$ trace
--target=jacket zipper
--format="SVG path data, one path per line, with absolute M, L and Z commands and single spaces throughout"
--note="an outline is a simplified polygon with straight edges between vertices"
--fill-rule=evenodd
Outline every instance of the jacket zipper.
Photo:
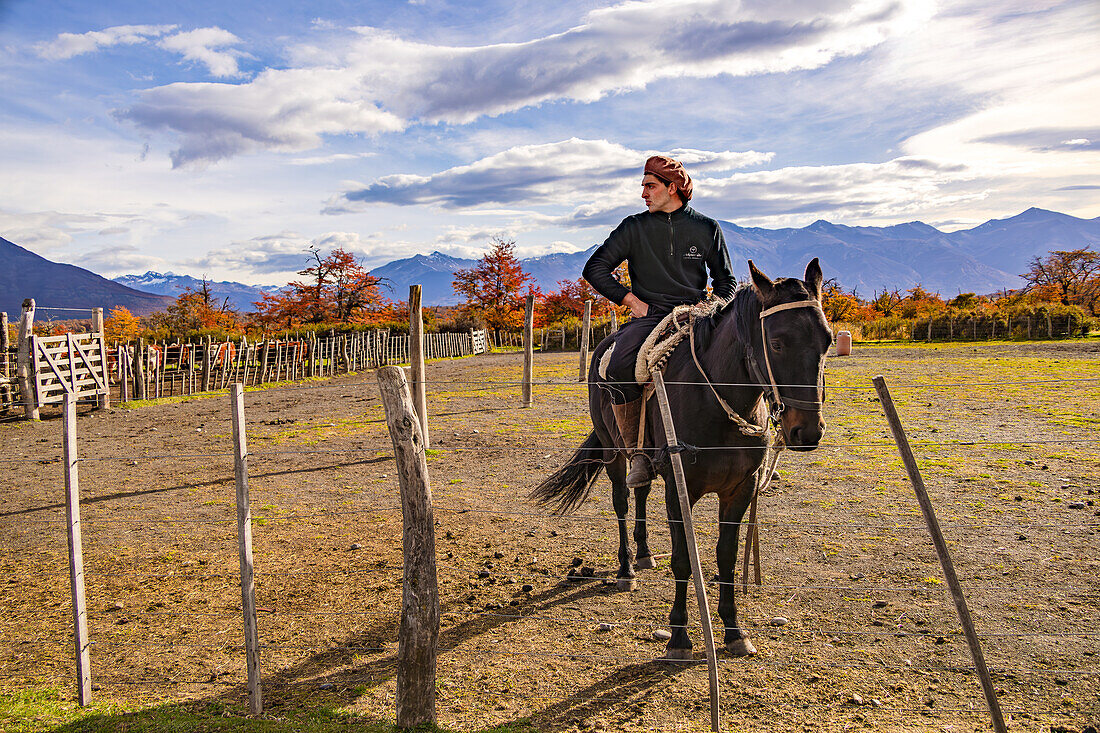
M 672 220 L 671 213 L 667 213 L 670 239 L 669 240 L 669 257 L 671 261 L 674 257 L 674 228 Z

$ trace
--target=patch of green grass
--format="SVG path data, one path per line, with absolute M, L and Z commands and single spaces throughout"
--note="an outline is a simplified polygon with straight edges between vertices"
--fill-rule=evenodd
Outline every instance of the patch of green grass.
M 247 733 L 331 733 L 354 730 L 364 733 L 397 733 L 401 730 L 387 720 L 360 716 L 336 707 L 312 703 L 304 709 L 280 709 L 278 717 L 249 718 L 245 705 L 215 700 L 191 703 L 170 703 L 149 707 L 125 706 L 99 700 L 82 709 L 68 694 L 51 687 L 35 687 L 8 693 L 0 693 L 0 725 L 6 733 L 35 733 L 41 731 L 60 733 L 166 733 L 240 731 Z M 502 726 L 484 729 L 482 733 L 535 733 L 536 729 L 524 718 Z M 445 732 L 450 730 L 431 726 L 416 730 Z

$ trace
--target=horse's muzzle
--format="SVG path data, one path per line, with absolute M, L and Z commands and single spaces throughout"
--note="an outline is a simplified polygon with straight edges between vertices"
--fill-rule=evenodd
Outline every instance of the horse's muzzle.
M 815 449 L 818 445 L 826 429 L 826 424 L 820 412 L 787 407 L 782 414 L 781 420 L 786 444 L 789 449 L 800 451 L 807 451 Z

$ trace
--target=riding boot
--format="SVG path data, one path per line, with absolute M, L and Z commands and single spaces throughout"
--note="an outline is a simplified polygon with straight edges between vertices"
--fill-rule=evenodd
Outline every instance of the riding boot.
M 632 489 L 650 484 L 653 477 L 648 457 L 638 449 L 638 437 L 640 424 L 642 400 L 638 399 L 623 405 L 613 404 L 612 408 L 617 425 L 624 442 L 624 448 L 629 461 L 629 468 L 626 478 L 626 487 Z

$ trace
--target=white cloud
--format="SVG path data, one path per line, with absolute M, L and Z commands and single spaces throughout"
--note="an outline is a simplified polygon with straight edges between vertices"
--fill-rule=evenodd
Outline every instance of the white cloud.
M 61 33 L 53 41 L 38 43 L 33 47 L 40 57 L 51 60 L 64 60 L 83 54 L 90 53 L 99 49 L 119 45 L 133 45 L 145 43 L 152 38 L 157 38 L 175 29 L 176 25 L 121 25 L 81 34 Z
M 142 102 L 117 115 L 148 129 L 170 129 L 179 134 L 181 145 L 172 155 L 173 166 L 199 162 L 209 162 L 260 149 L 294 152 L 320 146 L 322 134 L 336 134 L 351 131 L 398 131 L 405 124 L 394 115 L 350 92 L 346 87 L 343 72 L 331 68 L 287 71 L 265 71 L 249 84 L 235 85 L 219 83 L 177 84 L 155 88 L 141 94 Z
M 895 34 L 910 30 L 929 12 L 923 0 L 865 0 L 853 6 L 836 2 L 734 3 L 724 0 L 626 2 L 589 13 L 582 25 L 526 42 L 466 47 L 443 46 L 410 41 L 375 28 L 358 28 L 356 37 L 340 46 L 336 38 L 325 48 L 298 48 L 290 56 L 306 66 L 267 71 L 249 83 L 230 86 L 179 83 L 142 92 L 138 104 L 118 114 L 146 128 L 175 130 L 182 140 L 172 159 L 177 164 L 216 160 L 259 149 L 305 150 L 319 145 L 321 134 L 372 134 L 403 129 L 412 122 L 459 124 L 556 100 L 594 102 L 610 94 L 639 89 L 656 80 L 683 77 L 744 76 L 818 68 L 838 57 L 860 54 Z
M 131 245 L 112 245 L 76 255 L 72 263 L 107 277 L 112 277 L 139 272 L 163 270 L 167 262 L 164 258 L 148 254 L 138 247 Z
M 560 227 L 571 229 L 612 226 L 624 217 L 642 210 L 639 185 L 643 160 L 656 151 L 635 150 L 602 140 L 572 139 L 555 143 L 518 146 L 467 164 L 428 175 L 394 174 L 350 189 L 330 200 L 327 212 L 344 213 L 372 205 L 435 206 L 459 213 L 476 213 L 484 219 L 476 225 L 447 226 L 436 240 L 442 243 L 481 243 L 502 228 L 514 232 Z M 773 170 L 739 171 L 772 161 L 772 153 L 672 149 L 665 152 L 684 162 L 696 185 L 693 204 L 712 217 L 776 226 L 817 217 L 836 221 L 893 220 L 984 198 L 987 173 L 951 161 L 926 157 L 903 156 L 885 162 L 819 166 L 787 166 Z M 496 226 L 483 217 L 497 217 Z
M 1095 40 L 1100 36 L 1100 16 L 1094 3 L 1070 0 L 1066 2 L 1019 1 L 993 4 L 964 4 L 933 16 L 917 37 L 895 39 L 883 64 L 874 70 L 878 76 L 920 94 L 946 80 L 973 99 L 970 111 L 908 137 L 900 146 L 907 155 L 953 159 L 1000 181 L 1001 191 L 1030 189 L 1031 203 L 1026 196 L 1013 196 L 1024 208 L 1036 202 L 1033 197 L 1092 178 L 1100 159 L 1100 145 L 1084 140 L 1100 133 L 1100 58 Z
M 214 77 L 234 77 L 241 76 L 236 60 L 242 55 L 239 51 L 223 49 L 240 43 L 240 39 L 232 33 L 217 27 L 208 27 L 177 33 L 162 39 L 157 43 L 163 49 L 179 53 L 186 59 L 205 65 Z
M 348 190 L 330 200 L 328 209 L 332 214 L 355 210 L 365 204 L 384 203 L 403 205 L 436 205 L 452 209 L 477 209 L 500 204 L 528 207 L 551 205 L 575 206 L 578 202 L 602 199 L 620 200 L 625 196 L 640 197 L 641 165 L 650 154 L 665 152 L 683 161 L 691 173 L 696 176 L 759 165 L 771 159 L 772 153 L 676 149 L 669 151 L 639 151 L 609 141 L 572 138 L 561 142 L 517 146 L 466 165 L 458 166 L 428 176 L 404 174 L 384 176 L 364 187 Z
M 287 161 L 290 165 L 301 166 L 325 165 L 331 163 L 359 159 L 367 157 L 373 157 L 376 153 L 368 152 L 360 153 L 340 153 L 323 156 L 312 156 L 292 158 Z
M 408 242 L 365 241 L 358 232 L 332 231 L 311 237 L 289 230 L 275 234 L 263 235 L 240 241 L 233 241 L 229 246 L 210 250 L 203 256 L 186 261 L 182 265 L 193 270 L 205 270 L 235 273 L 235 276 L 268 281 L 298 279 L 297 273 L 313 263 L 310 248 L 317 248 L 323 257 L 339 247 L 369 265 L 374 265 L 407 255 Z

